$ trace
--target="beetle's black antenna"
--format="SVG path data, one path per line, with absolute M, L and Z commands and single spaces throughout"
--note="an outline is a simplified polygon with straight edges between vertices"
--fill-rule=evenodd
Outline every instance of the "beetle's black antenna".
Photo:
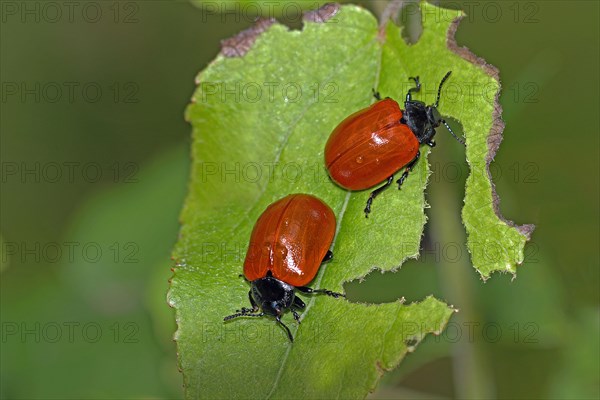
M 282 322 L 281 321 L 280 316 L 276 317 L 276 321 L 286 330 L 289 340 L 293 343 L 294 339 L 289 328 Z
M 445 120 L 441 119 L 440 122 L 443 123 L 448 130 L 456 140 L 464 146 L 466 146 L 466 145 L 463 139 L 459 138 L 453 131 L 450 127 Z
M 436 101 L 432 107 L 433 107 L 437 108 L 440 100 L 442 86 L 449 77 L 451 75 L 452 71 L 448 71 L 444 77 L 442 79 L 439 85 L 438 90 Z M 453 131 L 450 127 L 445 120 L 441 119 L 440 122 L 443 123 L 448 130 L 456 140 L 464 146 L 466 145 L 463 139 L 459 138 Z
M 263 312 L 256 314 L 254 314 L 242 311 L 228 316 L 226 317 L 224 317 L 224 321 L 226 321 L 239 317 L 243 316 L 254 317 L 260 317 L 264 316 L 264 313 Z
M 436 101 L 433 106 L 437 108 L 439 103 L 441 92 L 442 87 L 445 82 L 449 77 L 451 75 L 452 71 L 448 71 L 447 73 L 442 79 L 439 85 Z

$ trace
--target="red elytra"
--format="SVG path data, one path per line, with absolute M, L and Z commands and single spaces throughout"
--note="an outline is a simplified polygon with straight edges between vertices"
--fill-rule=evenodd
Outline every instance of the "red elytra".
M 279 200 L 267 207 L 255 224 L 251 235 L 249 247 L 244 264 L 244 275 L 250 282 L 265 277 L 270 270 L 273 277 L 293 286 L 303 286 L 309 283 L 315 276 L 333 240 L 336 227 L 335 215 L 330 207 L 314 196 L 303 194 L 293 194 Z
M 403 114 L 397 102 L 388 98 L 379 101 L 370 106 L 351 115 L 342 121 L 330 135 L 325 148 L 325 163 L 331 177 L 335 182 L 344 188 L 351 190 L 361 190 L 369 188 L 384 181 L 415 158 L 419 149 L 419 142 L 407 124 L 401 122 Z

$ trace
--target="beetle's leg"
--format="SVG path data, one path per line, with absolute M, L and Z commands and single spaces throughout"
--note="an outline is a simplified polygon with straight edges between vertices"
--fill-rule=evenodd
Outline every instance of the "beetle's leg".
M 427 144 L 428 146 L 432 147 L 432 148 L 436 146 L 436 142 L 434 140 L 430 140 Z
M 400 179 L 397 180 L 398 185 L 398 189 L 400 189 L 404 181 L 407 177 L 409 173 L 413 168 L 419 159 L 420 157 L 420 151 L 418 151 L 415 157 L 406 167 L 403 173 L 400 178 Z
M 381 100 L 381 96 L 380 93 L 373 88 L 372 89 L 373 95 L 377 100 Z
M 371 211 L 371 206 L 373 201 L 380 193 L 386 189 L 392 184 L 393 180 L 393 175 L 391 175 L 388 179 L 386 183 L 382 186 L 372 191 L 367 201 L 366 206 L 364 210 L 365 214 L 365 217 L 368 218 L 368 215 Z
M 252 296 L 251 291 L 249 291 L 248 294 L 249 300 L 253 308 L 253 310 L 258 310 L 259 307 L 258 306 L 254 300 Z
M 332 260 L 333 256 L 333 252 L 332 252 L 328 250 L 322 261 L 322 263 L 327 262 L 331 260 Z
M 300 315 L 293 309 L 291 309 L 292 315 L 293 313 L 294 318 L 297 322 L 298 324 L 302 323 L 300 321 Z
M 300 298 L 296 296 L 294 299 L 292 306 L 294 308 L 300 309 L 304 309 L 305 307 L 305 303 Z
M 286 331 L 290 342 L 293 342 L 294 340 L 293 336 L 292 336 L 291 332 L 287 326 L 282 322 L 281 323 L 281 318 L 282 317 L 278 316 L 276 318 L 277 323 L 281 325 Z
M 420 91 L 421 87 L 421 82 L 420 84 L 419 76 L 415 76 L 417 77 L 409 77 L 410 80 L 414 80 L 416 87 L 412 88 L 409 89 L 406 96 L 406 101 L 412 101 L 412 93 L 415 92 L 415 93 Z
M 296 287 L 296 289 L 303 293 L 308 294 L 318 294 L 322 293 L 335 298 L 342 297 L 346 297 L 344 294 L 338 293 L 325 289 L 313 289 L 309 287 L 304 286 L 302 287 Z

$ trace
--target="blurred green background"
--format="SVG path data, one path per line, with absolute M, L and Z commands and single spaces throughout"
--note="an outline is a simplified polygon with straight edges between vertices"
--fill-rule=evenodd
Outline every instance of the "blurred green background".
M 225 14 L 183 1 L 93 2 L 58 3 L 1 1 L 1 125 L 1 367 L 0 394 L 1 398 L 180 398 L 183 392 L 172 335 L 176 325 L 165 300 L 170 274 L 170 250 L 177 237 L 179 211 L 184 198 L 189 167 L 190 127 L 183 121 L 183 111 L 194 89 L 194 76 L 217 55 L 222 40 L 251 25 L 257 9 L 215 2 Z M 599 4 L 590 1 L 478 2 L 440 2 L 445 6 L 470 12 L 458 29 L 457 41 L 500 69 L 504 89 L 501 98 L 506 123 L 505 138 L 492 168 L 504 216 L 519 223 L 536 223 L 536 229 L 517 278 L 498 274 L 484 284 L 469 264 L 460 214 L 466 170 L 464 155 L 449 135 L 437 135 L 438 147 L 429 158 L 434 172 L 428 189 L 429 218 L 420 261 L 409 261 L 397 273 L 372 273 L 363 284 L 351 283 L 346 286 L 351 299 L 381 302 L 403 297 L 414 302 L 431 293 L 460 308 L 441 337 L 430 337 L 394 371 L 386 375 L 372 398 L 598 398 L 599 394 L 599 142 Z M 299 8 L 310 9 L 317 3 L 306 1 L 286 10 L 281 20 L 296 29 L 300 26 Z M 379 15 L 386 2 L 362 2 Z

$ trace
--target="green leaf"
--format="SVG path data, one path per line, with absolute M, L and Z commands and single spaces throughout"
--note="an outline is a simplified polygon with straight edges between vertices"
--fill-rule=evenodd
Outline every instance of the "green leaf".
M 391 72 L 404 70 L 413 75 L 420 75 L 422 81 L 432 86 L 426 87 L 425 101 L 429 104 L 435 100 L 437 82 L 446 71 L 451 70 L 452 74 L 443 91 L 439 109 L 442 115 L 449 116 L 461 122 L 467 143 L 466 154 L 470 169 L 470 174 L 467 180 L 462 218 L 468 234 L 468 245 L 473 265 L 485 280 L 496 270 L 516 274 L 516 266 L 523 262 L 525 244 L 534 229 L 533 225 L 518 226 L 501 216 L 498 205 L 499 201 L 489 170 L 489 165 L 495 155 L 501 140 L 504 127 L 501 117 L 502 109 L 498 102 L 500 87 L 498 70 L 473 54 L 466 48 L 458 47 L 454 39 L 454 34 L 464 14 L 458 11 L 444 9 L 422 2 L 421 7 L 423 34 L 414 46 L 406 46 L 400 36 L 398 26 L 387 24 L 387 42 L 390 46 L 384 46 L 384 60 L 386 48 L 391 50 L 389 66 L 396 64 L 388 75 L 382 69 L 382 77 L 395 77 Z M 400 88 L 396 87 L 389 95 L 397 97 Z M 437 134 L 446 134 L 442 127 Z
M 509 272 L 516 276 L 516 267 L 524 261 L 524 247 L 535 227 L 533 224 L 518 225 L 502 216 L 499 207 L 499 197 L 496 192 L 489 167 L 495 156 L 502 139 L 504 124 L 501 117 L 502 109 L 498 100 L 500 93 L 499 71 L 494 67 L 472 53 L 467 48 L 459 47 L 454 39 L 454 34 L 464 13 L 454 20 L 442 19 L 443 23 L 435 24 L 432 18 L 424 18 L 424 32 L 431 32 L 427 27 L 443 25 L 449 31 L 447 43 L 439 41 L 436 47 L 430 47 L 434 51 L 441 51 L 447 45 L 454 54 L 447 65 L 456 72 L 452 79 L 459 84 L 458 90 L 463 94 L 454 101 L 442 102 L 441 112 L 454 118 L 461 122 L 467 140 L 466 155 L 471 170 L 467 179 L 462 217 L 468 236 L 468 245 L 473 265 L 485 281 L 494 271 Z M 436 8 L 423 2 L 424 16 Z
M 189 191 L 181 216 L 183 226 L 174 253 L 176 265 L 168 301 L 176 308 L 178 328 L 175 336 L 187 397 L 258 398 L 303 397 L 307 398 L 362 397 L 373 390 L 382 372 L 395 367 L 428 332 L 440 333 L 454 310 L 431 296 L 407 306 L 401 301 L 376 305 L 351 303 L 345 300 L 317 296 L 308 299 L 300 328 L 288 314 L 284 318 L 297 340 L 290 345 L 283 330 L 270 319 L 237 319 L 223 324 L 223 317 L 248 304 L 248 285 L 239 276 L 253 224 L 267 205 L 291 193 L 310 193 L 322 198 L 337 214 L 338 230 L 333 248 L 335 260 L 323 266 L 311 286 L 340 291 L 344 282 L 361 278 L 375 268 L 385 271 L 397 269 L 406 258 L 418 256 L 420 241 L 426 219 L 424 191 L 428 178 L 427 148 L 422 148 L 422 157 L 401 190 L 388 190 L 376 199 L 370 219 L 365 219 L 362 211 L 370 191 L 346 192 L 329 181 L 323 165 L 323 146 L 333 128 L 347 115 L 372 103 L 372 87 L 401 101 L 409 86 L 408 77 L 418 75 L 425 84 L 425 101 L 432 103 L 439 80 L 451 68 L 453 82 L 493 82 L 481 67 L 473 65 L 446 48 L 446 37 L 451 21 L 461 16 L 459 11 L 443 10 L 450 22 L 435 22 L 424 13 L 423 35 L 417 45 L 409 46 L 402 40 L 399 28 L 390 23 L 380 29 L 370 12 L 355 6 L 330 6 L 314 20 L 328 20 L 324 23 L 306 22 L 303 31 L 289 31 L 286 27 L 264 20 L 236 37 L 224 42 L 222 53 L 196 78 L 199 86 L 185 115 L 193 126 L 192 169 Z M 470 160 L 478 160 L 475 154 L 492 126 L 492 105 L 478 108 L 442 100 L 440 111 L 464 122 Z M 465 211 L 465 222 L 471 236 L 479 237 L 472 228 L 480 215 Z M 482 220 L 481 230 L 499 223 L 498 216 L 493 221 Z M 441 10 L 423 2 L 422 8 L 429 13 Z M 471 162 L 483 170 L 488 166 Z

